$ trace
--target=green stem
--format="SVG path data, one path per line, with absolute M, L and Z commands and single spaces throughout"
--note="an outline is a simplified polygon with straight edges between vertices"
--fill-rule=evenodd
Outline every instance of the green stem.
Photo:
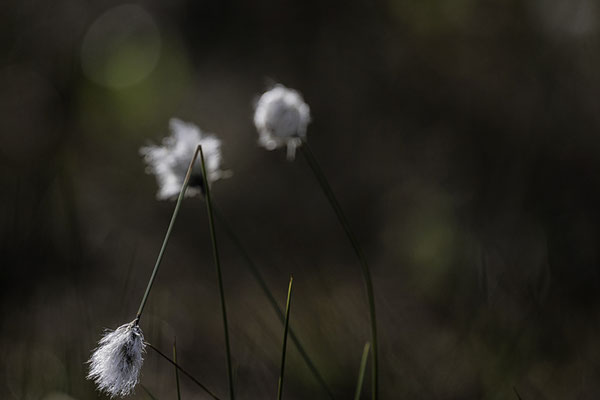
M 221 400 L 214 394 L 205 386 L 188 372 L 185 370 L 178 364 L 159 350 L 150 343 L 146 342 L 146 345 L 171 364 L 201 388 L 211 397 L 216 400 Z
M 246 263 L 252 276 L 255 278 L 273 309 L 282 323 L 284 323 L 285 316 L 259 270 L 240 240 L 221 213 L 216 204 L 213 204 L 213 212 L 216 219 L 223 228 L 226 234 L 234 245 L 237 247 L 240 254 Z M 330 399 L 334 398 L 324 379 L 291 326 L 289 329 L 289 337 L 295 345 L 299 353 L 316 379 L 325 391 Z
M 371 343 L 367 342 L 364 347 L 361 360 L 358 377 L 356 390 L 354 400 L 359 400 L 362 392 L 362 389 L 368 356 L 370 348 L 370 344 Z
M 369 306 L 371 327 L 372 357 L 372 400 L 378 399 L 378 356 L 377 329 L 375 305 L 374 294 L 370 270 L 368 263 L 357 239 L 353 232 L 331 187 L 315 157 L 307 143 L 303 142 L 300 148 L 302 153 L 307 161 L 336 215 L 352 246 L 360 264 L 366 289 Z
M 176 367 L 175 370 L 176 383 L 177 395 L 177 400 L 181 400 L 180 382 L 179 377 L 179 371 Z M 177 354 L 176 341 L 176 337 L 174 337 L 173 346 L 173 360 L 176 364 L 177 362 Z
M 148 390 L 150 389 L 146 388 L 147 387 L 141 384 L 140 385 L 145 392 L 150 398 L 150 399 L 155 400 L 159 400 Z
M 209 227 L 212 242 L 215 267 L 216 267 L 217 279 L 219 288 L 225 340 L 229 389 L 230 399 L 235 400 L 233 381 L 231 358 L 228 327 L 225 297 L 223 286 L 221 269 L 216 234 L 215 230 L 210 191 L 210 185 L 207 176 L 206 168 L 203 151 L 201 146 L 199 146 L 204 186 L 206 204 L 208 217 Z
M 181 191 L 180 192 L 172 216 L 155 265 L 137 313 L 135 320 L 138 324 L 145 306 L 150 292 L 156 277 L 159 268 L 169 239 L 177 216 L 181 205 L 182 204 L 192 171 L 193 166 L 196 160 L 200 150 L 200 146 L 198 146 L 195 151 L 185 176 Z
M 522 399 L 517 390 L 516 387 L 513 386 L 513 390 L 518 399 L 518 400 L 522 400 Z
M 278 385 L 278 390 L 277 399 L 280 400 L 282 399 L 284 376 L 285 361 L 286 355 L 287 341 L 289 322 L 291 304 L 291 300 L 293 281 L 293 275 L 290 275 L 286 306 L 285 319 L 284 326 L 283 345 L 281 361 L 280 373 Z

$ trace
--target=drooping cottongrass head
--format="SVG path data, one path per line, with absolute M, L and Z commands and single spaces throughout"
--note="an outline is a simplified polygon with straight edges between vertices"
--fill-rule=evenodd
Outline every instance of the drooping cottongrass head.
M 256 104 L 254 116 L 254 123 L 259 134 L 259 144 L 269 150 L 273 150 L 280 147 L 287 146 L 287 155 L 288 159 L 293 160 L 295 156 L 295 150 L 302 144 L 302 140 L 306 137 L 306 128 L 311 119 L 309 106 L 304 101 L 299 92 L 288 88 L 278 83 L 274 87 L 262 94 Z
M 156 175 L 158 186 L 157 198 L 161 200 L 177 198 L 182 187 L 188 167 L 198 144 L 202 145 L 203 152 L 206 165 L 207 179 L 210 184 L 217 180 L 231 176 L 231 172 L 220 169 L 222 159 L 221 150 L 221 141 L 213 135 L 202 132 L 195 124 L 173 118 L 169 121 L 170 135 L 163 139 L 162 146 L 151 145 L 140 148 L 140 154 L 144 156 L 145 161 L 148 165 L 147 172 Z M 198 157 L 193 167 L 187 191 L 185 196 L 194 196 L 202 193 L 204 184 L 202 176 L 202 171 L 200 157 Z
M 100 340 L 89 361 L 89 373 L 87 378 L 94 381 L 99 389 L 112 397 L 119 396 L 123 397 L 131 393 L 138 382 L 140 372 L 143 362 L 143 355 L 145 346 L 143 334 L 138 324 L 134 321 L 123 325 L 112 331 L 107 331 Z

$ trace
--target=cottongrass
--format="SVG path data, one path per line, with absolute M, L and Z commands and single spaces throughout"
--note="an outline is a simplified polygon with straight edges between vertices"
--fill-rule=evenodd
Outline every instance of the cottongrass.
M 169 120 L 170 136 L 163 139 L 162 146 L 153 145 L 145 146 L 140 149 L 140 154 L 144 156 L 145 161 L 148 165 L 147 172 L 155 175 L 159 189 L 156 197 L 161 200 L 175 200 L 180 192 L 191 159 L 199 144 L 203 148 L 207 172 L 207 180 L 210 184 L 217 180 L 230 177 L 232 172 L 221 170 L 222 155 L 221 150 L 221 140 L 212 134 L 204 133 L 197 125 L 174 118 Z M 202 177 L 202 169 L 199 159 L 194 164 L 189 184 L 185 195 L 189 197 L 202 194 L 204 190 L 204 181 Z
M 287 156 L 288 160 L 294 160 L 296 148 L 302 144 L 302 140 L 306 138 L 306 129 L 308 124 L 311 120 L 309 107 L 304 101 L 299 92 L 288 88 L 280 84 L 276 84 L 273 88 L 262 94 L 256 104 L 254 116 L 254 123 L 259 134 L 259 145 L 269 150 L 273 150 L 287 145 Z
M 139 376 L 143 361 L 143 354 L 145 350 L 145 346 L 143 334 L 136 321 L 123 325 L 112 331 L 107 331 L 100 340 L 89 361 L 89 373 L 86 378 L 95 382 L 99 390 L 108 394 L 111 398 L 119 396 L 124 397 L 131 393 L 139 381 Z

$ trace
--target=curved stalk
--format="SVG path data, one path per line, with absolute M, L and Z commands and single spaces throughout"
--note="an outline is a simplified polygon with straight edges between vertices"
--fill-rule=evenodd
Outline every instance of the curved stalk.
M 226 351 L 227 366 L 229 389 L 230 399 L 233 400 L 235 399 L 230 348 L 228 325 L 225 296 L 222 279 L 221 267 L 213 215 L 212 204 L 210 192 L 210 185 L 207 176 L 204 157 L 201 145 L 198 145 L 202 169 L 204 187 L 203 185 L 208 217 L 209 228 L 212 242 L 214 261 L 216 269 L 218 285 L 220 296 L 221 307 L 224 329 L 224 335 Z
M 304 141 L 300 149 L 316 178 L 335 213 L 343 229 L 347 236 L 360 264 L 368 300 L 370 316 L 372 352 L 372 400 L 378 399 L 378 353 L 377 330 L 376 315 L 374 293 L 369 265 L 358 241 L 352 230 L 332 189 L 313 153 L 307 143 Z
M 293 275 L 290 275 L 290 279 L 289 284 L 287 297 L 284 327 L 283 344 L 281 363 L 280 370 L 280 374 L 278 384 L 278 390 L 277 399 L 281 400 L 283 391 L 284 375 L 285 362 L 286 356 L 287 340 L 289 324 L 289 320 L 291 308 L 291 300 L 293 280 Z

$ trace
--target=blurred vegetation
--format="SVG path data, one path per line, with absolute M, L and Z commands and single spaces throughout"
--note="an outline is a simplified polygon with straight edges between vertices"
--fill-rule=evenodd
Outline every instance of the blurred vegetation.
M 381 390 L 383 399 L 515 399 L 514 386 L 523 399 L 596 398 L 600 392 L 600 290 L 600 136 L 599 100 L 600 86 L 600 6 L 591 0 L 463 1 L 408 0 L 342 1 L 142 1 L 125 5 L 117 1 L 58 0 L 53 2 L 8 0 L 0 4 L 0 233 L 0 399 L 84 400 L 98 397 L 84 364 L 104 328 L 113 328 L 133 318 L 174 205 L 155 201 L 155 178 L 146 175 L 137 149 L 149 140 L 158 141 L 167 133 L 167 120 L 175 115 L 223 138 L 225 166 L 236 175 L 214 185 L 214 199 L 246 245 L 283 306 L 290 271 L 295 275 L 292 323 L 338 398 L 353 397 L 363 345 L 369 337 L 367 305 L 358 265 L 337 222 L 304 161 L 286 162 L 284 152 L 267 152 L 257 147 L 251 118 L 253 99 L 273 80 L 300 90 L 313 111 L 308 137 L 372 264 L 380 328 Z M 168 353 L 176 334 L 180 364 L 220 395 L 226 394 L 226 374 L 217 293 L 204 206 L 197 198 L 184 202 L 142 326 L 147 339 Z M 232 348 L 239 399 L 255 399 L 276 396 L 282 326 L 231 243 L 222 238 L 222 259 L 230 316 Z M 285 399 L 327 398 L 292 345 L 288 344 Z M 149 352 L 141 381 L 157 398 L 174 398 L 176 391 L 173 367 Z M 204 398 L 191 383 L 181 377 L 183 399 Z M 132 398 L 149 398 L 141 386 Z M 364 399 L 370 379 L 366 373 Z

